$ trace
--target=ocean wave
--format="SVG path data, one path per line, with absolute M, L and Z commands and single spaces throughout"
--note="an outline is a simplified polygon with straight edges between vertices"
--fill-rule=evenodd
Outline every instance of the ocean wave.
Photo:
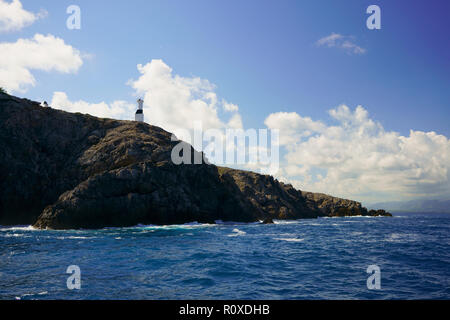
M 312 223 L 305 223 L 302 225 L 309 226 L 322 226 L 325 224 L 321 223 L 314 222 Z
M 281 221 L 281 225 L 212 225 L 198 224 L 166 226 L 142 226 L 109 230 L 0 231 L 0 241 L 2 245 L 0 298 L 29 300 L 38 299 L 74 299 L 74 292 L 64 289 L 65 269 L 69 264 L 81 264 L 82 275 L 90 275 L 89 286 L 83 286 L 83 298 L 118 299 L 179 299 L 186 296 L 195 299 L 307 299 L 338 299 L 343 297 L 349 299 L 449 299 L 448 287 L 450 252 L 450 216 L 430 218 L 414 217 L 407 219 L 354 219 L 322 220 L 312 219 Z M 378 264 L 385 272 L 380 284 L 386 289 L 375 293 L 366 290 L 366 267 L 371 264 Z M 88 240 L 58 240 L 69 237 L 96 237 Z M 299 274 L 310 274 L 299 287 Z M 28 237 L 2 237 L 7 234 L 24 234 Z M 340 224 L 340 227 L 332 227 L 333 223 Z M 192 278 L 200 280 L 182 282 Z M 316 223 L 323 226 L 309 226 Z
M 146 230 L 186 230 L 202 228 L 207 228 L 215 226 L 213 224 L 199 223 L 194 223 L 179 224 L 173 225 L 154 225 L 140 226 L 139 228 Z
M 233 237 L 245 235 L 247 233 L 244 231 L 240 230 L 236 228 L 232 230 L 233 233 L 228 235 L 229 237 Z
M 92 239 L 97 237 L 93 237 L 79 236 L 61 236 L 56 238 L 60 240 L 71 239 Z
M 31 225 L 26 225 L 28 226 L 10 226 L 12 227 L 4 226 L 0 226 L 0 231 L 39 231 L 39 229 L 35 228 Z
M 273 220 L 274 224 L 281 224 L 279 225 L 288 224 L 299 224 L 300 222 L 300 220 Z
M 261 224 L 262 222 L 261 220 L 256 222 L 239 222 L 231 221 L 215 220 L 215 223 L 219 225 L 248 225 Z
M 20 296 L 16 296 L 15 299 L 18 300 L 22 300 L 22 298 L 34 296 L 38 296 L 47 295 L 48 293 L 48 291 L 42 291 L 44 292 L 36 293 L 27 293 Z
M 274 240 L 284 241 L 291 242 L 303 242 L 304 240 L 303 238 L 299 239 L 300 238 L 274 238 Z
M 22 233 L 18 234 L 19 233 L 7 233 L 3 235 L 0 236 L 7 238 L 12 237 L 19 237 L 28 238 L 32 237 L 31 235 L 27 235 Z
M 191 229 L 201 228 L 212 227 L 216 226 L 214 224 L 200 223 L 195 221 L 183 224 L 158 225 L 150 224 L 147 225 L 143 224 L 139 224 L 134 226 L 128 227 L 106 227 L 96 231 L 129 231 L 138 230 L 143 231 L 141 230 L 153 232 L 157 230 L 168 230 Z
M 382 218 L 385 216 L 370 216 L 357 215 L 353 216 L 328 216 L 318 217 L 318 219 L 343 219 L 352 218 L 350 219 L 357 218 L 370 218 L 368 219 L 377 218 Z
M 412 242 L 416 241 L 420 238 L 418 234 L 416 234 L 410 233 L 412 234 L 404 233 L 391 233 L 387 238 L 386 236 L 385 241 L 390 242 Z

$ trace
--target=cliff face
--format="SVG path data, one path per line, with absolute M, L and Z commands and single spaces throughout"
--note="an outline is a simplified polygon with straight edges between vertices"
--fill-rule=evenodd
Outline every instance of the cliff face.
M 362 206 L 360 202 L 330 196 L 325 194 L 300 191 L 289 184 L 285 184 L 276 180 L 272 176 L 259 174 L 252 172 L 219 167 L 219 173 L 223 179 L 231 179 L 245 197 L 256 207 L 263 211 L 259 218 L 282 219 L 290 219 L 313 218 L 326 216 L 330 217 L 349 216 L 389 216 L 391 215 L 383 210 L 368 210 Z
M 361 203 L 351 200 L 333 197 L 322 193 L 301 192 L 303 197 L 309 200 L 309 203 L 311 203 L 321 211 L 323 215 L 331 217 L 354 216 L 390 216 L 392 215 L 384 210 L 372 210 L 368 211 L 365 207 L 362 207 Z
M 38 103 L 0 93 L 0 221 L 0 225 L 31 224 L 41 228 L 65 229 L 70 228 L 98 228 L 108 226 L 127 226 L 142 223 L 165 224 L 195 221 L 210 222 L 216 220 L 249 222 L 267 218 L 292 219 L 332 215 L 336 212 L 346 215 L 356 211 L 351 208 L 360 208 L 361 214 L 369 214 L 354 202 L 346 200 L 336 201 L 326 195 L 316 198 L 309 193 L 303 193 L 270 177 L 250 172 L 221 168 L 209 164 L 193 165 L 174 165 L 170 159 L 171 150 L 177 142 L 171 141 L 171 134 L 160 128 L 143 123 L 105 119 L 41 107 Z
M 238 187 L 240 191 L 252 204 L 263 212 L 260 218 L 284 219 L 314 218 L 327 215 L 327 211 L 321 211 L 317 206 L 315 202 L 303 196 L 301 191 L 297 190 L 290 185 L 278 181 L 271 176 L 267 175 L 263 175 L 248 171 L 244 171 L 220 167 L 219 172 L 223 179 L 229 179 Z

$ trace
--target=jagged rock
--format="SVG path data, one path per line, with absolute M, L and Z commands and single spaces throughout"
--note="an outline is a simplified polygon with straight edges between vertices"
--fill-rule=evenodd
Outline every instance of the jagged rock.
M 238 199 L 220 179 L 215 166 L 199 166 L 195 165 L 177 166 L 167 162 L 155 166 L 148 162 L 142 162 L 122 168 L 108 171 L 94 175 L 81 183 L 73 189 L 61 195 L 53 205 L 46 207 L 34 226 L 41 228 L 65 229 L 70 228 L 98 228 L 106 226 L 132 226 L 138 223 L 149 224 L 173 224 L 195 221 L 214 224 L 214 220 L 251 222 L 255 220 L 257 216 L 255 210 L 244 198 Z
M 211 223 L 215 220 L 248 222 L 261 220 L 311 218 L 328 215 L 380 215 L 381 211 L 369 212 L 357 202 L 335 198 L 329 196 L 302 192 L 271 177 L 250 172 L 217 167 L 206 163 L 195 165 L 173 165 L 170 155 L 176 141 L 171 141 L 171 134 L 160 128 L 139 122 L 102 119 L 78 113 L 72 113 L 41 107 L 39 103 L 0 93 L 0 225 L 32 224 L 40 228 L 66 229 L 71 228 L 99 228 L 107 226 L 128 226 L 140 223 L 169 224 L 195 221 Z
M 306 198 L 310 200 L 309 204 L 317 207 L 324 215 L 329 216 L 334 216 L 338 217 L 347 216 L 356 216 L 381 215 L 390 216 L 390 214 L 385 212 L 382 215 L 381 211 L 377 214 L 370 214 L 365 207 L 362 207 L 361 203 L 356 201 L 338 198 L 330 196 L 325 194 L 317 193 L 306 192 L 302 192 L 302 195 Z
M 264 218 L 279 219 L 315 218 L 326 214 L 319 210 L 313 203 L 309 203 L 303 196 L 301 191 L 295 189 L 289 184 L 285 184 L 268 175 L 263 175 L 248 171 L 237 170 L 228 168 L 220 167 L 219 172 L 222 177 L 230 177 L 245 197 L 256 207 L 261 209 L 264 213 Z
M 270 218 L 267 218 L 261 223 L 266 224 L 274 224 L 274 223 L 273 219 L 269 217 Z
M 370 216 L 392 216 L 392 214 L 385 211 L 385 210 L 379 209 L 381 210 L 370 210 L 367 215 Z

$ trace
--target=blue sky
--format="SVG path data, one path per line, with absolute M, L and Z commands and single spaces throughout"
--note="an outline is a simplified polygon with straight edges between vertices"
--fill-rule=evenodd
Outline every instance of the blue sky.
M 281 112 L 295 113 L 331 126 L 340 121 L 327 112 L 345 103 L 352 111 L 361 104 L 372 120 L 381 124 L 386 132 L 396 132 L 401 136 L 409 137 L 410 129 L 423 132 L 433 132 L 449 138 L 450 102 L 450 18 L 450 3 L 446 1 L 261 1 L 136 1 L 40 1 L 22 0 L 23 9 L 35 13 L 42 9 L 47 12 L 46 16 L 19 30 L 0 33 L 0 43 L 32 38 L 36 33 L 54 35 L 83 54 L 83 65 L 74 73 L 49 72 L 41 70 L 31 71 L 37 82 L 18 95 L 34 99 L 51 101 L 54 92 L 65 92 L 71 101 L 83 100 L 92 103 L 120 101 L 134 102 L 138 92 L 126 81 L 140 77 L 137 64 L 146 64 L 153 59 L 162 59 L 176 75 L 206 79 L 214 85 L 217 96 L 239 106 L 239 113 L 246 128 L 261 128 L 270 114 Z M 338 34 L 366 51 L 362 54 L 355 54 L 337 46 L 318 46 L 317 41 L 334 33 Z M 366 26 L 366 7 L 375 3 L 381 7 L 381 30 L 369 30 Z M 81 30 L 66 29 L 66 7 L 76 3 L 81 9 Z M 427 183 L 418 193 L 399 191 L 392 200 L 431 196 L 425 191 L 430 187 Z M 374 192 L 370 188 L 360 193 L 341 194 L 369 200 L 384 200 L 385 196 L 365 197 Z M 430 197 L 448 197 L 448 185 L 438 179 L 445 187 Z M 314 169 L 315 173 L 328 169 L 320 166 Z
M 74 1 L 23 1 L 24 7 L 34 12 L 44 7 L 49 13 L 48 18 L 21 32 L 19 36 L 31 36 L 36 32 L 59 36 L 79 50 L 95 55 L 94 61 L 88 61 L 75 77 L 55 74 L 43 74 L 40 82 L 47 84 L 29 90 L 29 96 L 50 96 L 56 89 L 68 91 L 76 98 L 100 100 L 130 99 L 131 90 L 124 85 L 127 80 L 137 75 L 136 65 L 157 58 L 162 59 L 181 75 L 193 75 L 208 79 L 217 85 L 219 94 L 240 105 L 244 119 L 251 126 L 259 126 L 265 115 L 275 110 L 295 111 L 314 118 L 324 118 L 325 111 L 341 103 L 352 105 L 363 104 L 375 118 L 383 123 L 385 128 L 406 134 L 410 129 L 433 130 L 449 136 L 450 103 L 450 21 L 447 15 L 450 10 L 450 3 L 444 1 L 422 2 L 400 1 L 377 1 L 382 10 L 382 30 L 367 30 L 365 23 L 367 16 L 365 10 L 373 1 L 287 1 L 257 1 L 76 1 L 81 8 L 82 30 L 68 30 L 64 24 L 67 18 L 66 9 Z M 358 56 L 314 46 L 314 42 L 332 32 L 354 36 L 358 44 L 367 49 L 367 54 Z M 19 34 L 13 34 L 4 38 L 14 39 Z

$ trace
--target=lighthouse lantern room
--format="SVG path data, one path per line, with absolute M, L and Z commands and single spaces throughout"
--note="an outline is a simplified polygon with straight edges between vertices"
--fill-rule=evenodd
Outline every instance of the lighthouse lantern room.
M 144 121 L 143 106 L 143 102 L 144 102 L 140 97 L 137 101 L 138 105 L 138 108 L 135 114 L 135 121 L 143 122 Z

